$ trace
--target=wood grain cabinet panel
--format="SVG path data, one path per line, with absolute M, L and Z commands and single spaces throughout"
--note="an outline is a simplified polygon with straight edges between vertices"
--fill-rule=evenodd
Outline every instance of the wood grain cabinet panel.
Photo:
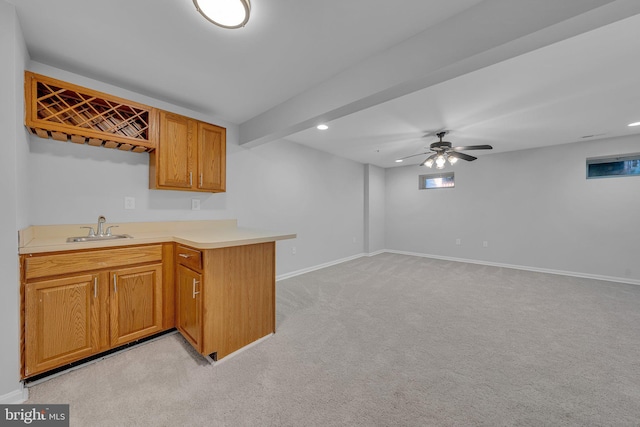
M 180 190 L 210 192 L 224 192 L 226 188 L 226 129 L 224 128 L 165 111 L 159 111 L 159 134 L 157 148 L 149 154 L 149 178 L 150 188 L 155 189 Z
M 177 270 L 177 295 L 176 326 L 181 333 L 191 344 L 197 351 L 201 352 L 202 322 L 202 300 L 200 293 L 202 282 L 202 275 L 183 265 L 178 265 Z
M 111 346 L 115 347 L 126 343 L 162 331 L 162 264 L 154 265 L 123 269 L 110 272 L 111 285 L 110 324 Z
M 99 323 L 98 280 L 97 275 L 80 275 L 61 279 L 49 280 L 27 284 L 25 297 L 26 339 L 25 356 L 26 362 L 25 375 L 44 371 L 92 355 L 99 350 Z
M 194 164 L 192 160 L 193 156 L 191 152 L 194 133 L 195 123 L 193 120 L 186 117 L 162 111 L 160 113 L 160 128 L 159 143 L 155 153 L 157 180 L 158 187 L 167 188 L 175 188 L 190 189 L 192 185 Z
M 200 190 L 216 192 L 224 191 L 226 186 L 226 130 L 220 127 L 201 122 L 198 122 L 198 141 L 197 145 L 198 179 L 197 185 Z

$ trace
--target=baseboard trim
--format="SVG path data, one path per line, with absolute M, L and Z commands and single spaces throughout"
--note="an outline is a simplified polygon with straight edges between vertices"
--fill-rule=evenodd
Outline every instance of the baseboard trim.
M 21 384 L 21 388 L 0 396 L 0 404 L 18 404 L 23 403 L 28 400 L 29 394 L 28 389 Z
M 383 249 L 381 250 L 380 250 L 372 252 L 365 254 L 366 256 L 370 257 L 378 255 L 386 252 L 387 251 Z
M 470 259 L 452 257 L 412 252 L 392 250 L 387 249 L 382 252 L 413 256 L 459 262 L 483 265 L 506 268 L 543 273 L 582 278 L 629 284 L 636 285 L 640 285 L 640 280 L 620 277 L 599 275 L 587 273 L 559 270 L 517 265 Z
M 325 263 L 310 267 L 302 269 L 276 276 L 276 281 L 284 280 L 290 278 L 318 270 L 349 261 L 360 258 L 368 255 L 364 253 L 354 255 Z

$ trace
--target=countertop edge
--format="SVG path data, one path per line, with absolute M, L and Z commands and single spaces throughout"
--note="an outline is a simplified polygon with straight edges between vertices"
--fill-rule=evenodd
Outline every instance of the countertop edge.
M 198 241 L 182 236 L 178 233 L 174 235 L 146 237 L 144 236 L 129 239 L 71 243 L 63 243 L 56 241 L 49 244 L 43 243 L 38 244 L 38 239 L 33 239 L 27 244 L 18 248 L 18 254 L 23 255 L 53 252 L 66 252 L 71 251 L 120 247 L 152 244 L 173 243 L 183 244 L 201 250 L 256 244 L 296 238 L 297 233 L 287 233 L 271 232 L 263 230 L 252 230 L 239 228 L 235 230 L 227 230 L 222 238 L 218 240 L 214 239 L 209 240 L 205 239 Z M 246 236 L 247 232 L 254 232 L 260 234 L 256 236 Z M 238 237 L 233 236 L 234 231 L 238 233 Z

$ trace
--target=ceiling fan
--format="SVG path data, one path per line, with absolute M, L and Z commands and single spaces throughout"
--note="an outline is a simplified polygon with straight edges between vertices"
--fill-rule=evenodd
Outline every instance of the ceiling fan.
M 461 152 L 461 151 L 474 150 L 484 150 L 494 148 L 490 145 L 476 145 L 468 146 L 452 147 L 451 142 L 443 141 L 443 137 L 446 135 L 447 131 L 437 132 L 437 134 L 439 141 L 432 143 L 429 151 L 412 155 L 395 160 L 399 162 L 405 159 L 421 155 L 430 154 L 419 166 L 426 166 L 430 168 L 435 164 L 437 169 L 443 169 L 447 161 L 452 165 L 456 163 L 460 159 L 468 161 L 472 161 L 478 158 Z

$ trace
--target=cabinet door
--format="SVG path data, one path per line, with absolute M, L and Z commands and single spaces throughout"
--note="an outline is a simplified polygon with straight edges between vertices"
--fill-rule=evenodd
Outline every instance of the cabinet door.
M 111 346 L 117 346 L 144 337 L 162 330 L 162 263 L 145 266 L 121 269 L 110 272 L 110 326 Z
M 226 181 L 226 129 L 206 123 L 198 122 L 198 139 L 197 144 L 198 156 L 198 175 L 197 188 L 202 190 L 217 191 L 225 191 Z
M 156 159 L 156 163 L 157 183 L 159 187 L 191 188 L 195 177 L 193 175 L 194 163 L 192 160 L 195 154 L 192 150 L 192 141 L 195 123 L 193 120 L 186 117 L 162 111 L 160 114 L 160 125 L 159 146 L 155 153 Z
M 182 265 L 178 265 L 177 272 L 177 284 L 178 288 L 177 297 L 177 317 L 176 325 L 178 329 L 187 340 L 193 345 L 196 350 L 201 351 L 202 318 L 201 313 L 201 303 L 202 299 L 200 294 L 202 283 L 202 275 Z
M 26 284 L 25 301 L 25 375 L 31 375 L 92 355 L 99 350 L 99 320 L 98 279 L 96 275 L 79 275 L 71 277 Z

